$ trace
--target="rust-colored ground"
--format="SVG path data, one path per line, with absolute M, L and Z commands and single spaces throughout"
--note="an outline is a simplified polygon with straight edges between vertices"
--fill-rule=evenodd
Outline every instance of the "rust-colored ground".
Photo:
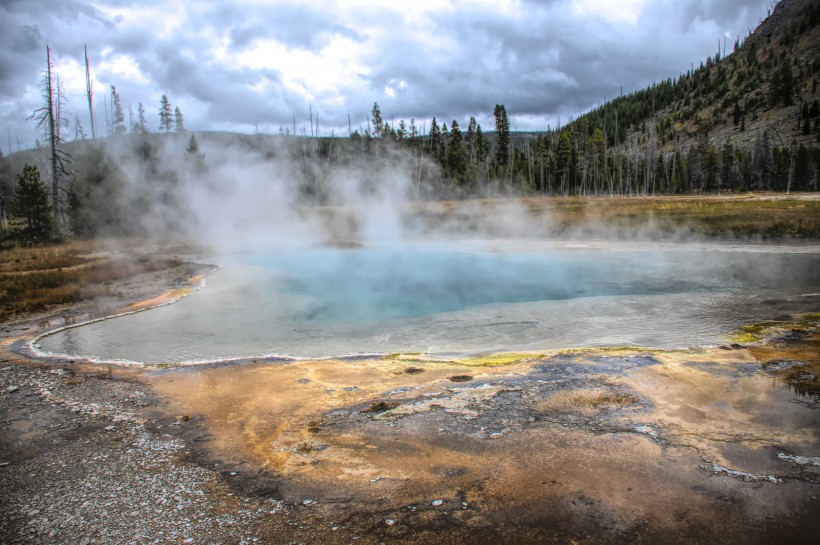
M 599 542 L 762 542 L 807 541 L 816 532 L 820 470 L 817 381 L 820 341 L 816 327 L 797 338 L 781 338 L 789 328 L 769 332 L 768 345 L 659 353 L 606 351 L 559 354 L 497 366 L 389 358 L 378 360 L 245 363 L 241 365 L 156 371 L 149 376 L 150 383 L 189 434 L 207 437 L 198 455 L 246 489 L 265 488 L 294 503 L 313 499 L 328 515 L 375 528 L 404 542 L 431 531 L 438 536 L 466 536 L 479 542 L 546 542 L 568 540 Z

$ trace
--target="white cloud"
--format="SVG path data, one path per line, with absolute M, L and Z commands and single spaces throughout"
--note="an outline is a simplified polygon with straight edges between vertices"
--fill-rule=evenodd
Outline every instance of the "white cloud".
M 648 0 L 572 0 L 572 8 L 575 13 L 583 17 L 599 17 L 613 24 L 626 23 L 636 24 Z
M 617 94 L 622 85 L 625 93 L 673 75 L 712 54 L 720 37 L 742 35 L 765 14 L 769 0 L 738 0 L 716 3 L 693 0 L 426 0 L 411 2 L 379 0 L 332 0 L 325 2 L 250 0 L 170 3 L 160 0 L 27 0 L 23 2 L 0 2 L 0 124 L 31 146 L 36 131 L 26 118 L 37 105 L 46 44 L 50 44 L 70 105 L 85 123 L 83 46 L 87 44 L 98 94 L 115 84 L 125 107 L 142 102 L 151 113 L 163 93 L 183 109 L 189 129 L 227 128 L 245 131 L 291 125 L 294 114 L 300 126 L 310 108 L 321 113 L 323 130 L 346 133 L 348 112 L 356 126 L 368 117 L 373 102 L 379 102 L 386 119 L 415 118 L 420 127 L 431 118 L 464 121 L 473 114 L 489 129 L 493 104 L 505 103 L 519 129 L 542 129 L 580 113 Z

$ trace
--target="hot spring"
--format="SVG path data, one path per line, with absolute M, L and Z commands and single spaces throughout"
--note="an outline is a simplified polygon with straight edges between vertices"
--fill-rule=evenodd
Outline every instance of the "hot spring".
M 414 352 L 441 355 L 536 351 L 567 347 L 627 345 L 664 348 L 721 343 L 742 324 L 817 310 L 820 251 L 815 247 L 708 244 L 590 243 L 546 243 L 530 241 L 449 241 L 445 244 L 421 242 L 347 249 L 317 248 L 213 257 L 223 268 L 208 278 L 206 287 L 171 305 L 65 329 L 40 338 L 35 345 L 40 352 L 107 361 L 155 363 L 194 362 L 260 357 L 328 358 L 353 355 Z

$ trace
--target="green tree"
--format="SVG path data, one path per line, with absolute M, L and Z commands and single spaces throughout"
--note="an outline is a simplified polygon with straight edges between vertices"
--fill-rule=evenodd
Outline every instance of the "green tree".
M 141 102 L 138 105 L 138 118 L 134 128 L 134 132 L 144 133 L 148 132 L 147 123 L 145 116 L 145 111 L 143 106 Z
M 472 164 L 475 162 L 476 156 L 476 135 L 477 123 L 475 117 L 471 115 L 468 125 L 466 136 L 466 142 L 468 150 L 468 162 Z
M 488 139 L 482 134 L 481 124 L 476 125 L 475 141 L 476 163 L 480 165 L 484 164 L 485 160 L 489 156 L 490 148 Z
M 51 238 L 53 225 L 48 191 L 41 179 L 37 167 L 25 164 L 20 175 L 18 175 L 17 183 L 11 204 L 11 214 L 25 220 L 26 224 L 24 231 L 25 238 L 29 241 L 37 243 L 45 241 Z
M 557 175 L 563 189 L 570 181 L 572 157 L 572 142 L 569 134 L 566 130 L 561 132 L 559 139 L 557 154 Z
M 371 112 L 374 131 L 374 136 L 381 137 L 383 133 L 384 129 L 384 124 L 379 105 L 375 101 Z
M 436 157 L 440 164 L 446 168 L 447 156 L 447 149 L 449 142 L 449 130 L 447 126 L 446 122 L 442 122 L 440 129 L 441 133 L 440 145 L 438 150 L 438 154 Z
M 600 128 L 595 128 L 589 141 L 590 149 L 592 153 L 592 180 L 594 185 L 593 192 L 597 193 L 603 186 L 603 171 L 606 161 L 606 144 L 603 132 Z
M 510 142 L 509 121 L 505 106 L 496 103 L 494 110 L 496 137 L 495 161 L 498 166 L 506 166 L 509 162 Z
M 441 145 L 441 133 L 435 117 L 432 118 L 431 127 L 429 133 L 430 146 L 431 150 L 431 156 L 435 158 L 439 158 L 439 149 Z
M 199 146 L 194 134 L 192 133 L 189 139 L 188 146 L 187 144 L 186 152 L 193 154 L 199 154 Z
M 199 146 L 194 134 L 192 132 L 186 150 L 186 159 L 193 167 L 194 172 L 197 174 L 204 174 L 208 169 L 205 163 L 205 154 L 200 152 Z
M 464 147 L 463 138 L 460 128 L 456 120 L 453 120 L 450 129 L 450 136 L 447 151 L 447 170 L 452 177 L 460 181 L 464 180 L 467 168 L 466 151 Z
M 169 100 L 166 95 L 162 95 L 159 113 L 160 121 L 159 130 L 161 131 L 170 132 L 172 128 L 173 122 L 172 112 Z
M 112 133 L 122 133 L 126 132 L 126 127 L 124 123 L 124 116 L 119 95 L 116 89 L 116 86 L 112 85 L 111 88 L 112 110 L 113 117 L 112 124 Z
M 184 122 L 184 118 L 182 113 L 178 106 L 174 111 L 174 122 L 175 132 L 180 133 L 185 132 Z

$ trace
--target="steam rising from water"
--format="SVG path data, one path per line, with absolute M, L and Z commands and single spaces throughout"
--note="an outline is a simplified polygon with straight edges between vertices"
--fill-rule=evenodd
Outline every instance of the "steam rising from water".
M 444 182 L 438 165 L 419 151 L 383 145 L 376 138 L 368 151 L 330 150 L 327 156 L 315 153 L 316 142 L 304 139 L 200 133 L 198 142 L 204 158 L 186 152 L 187 135 L 131 135 L 107 139 L 99 153 L 108 158 L 108 171 L 102 172 L 114 190 L 105 203 L 116 198 L 124 221 L 137 221 L 144 231 L 157 238 L 179 237 L 209 247 L 216 253 L 314 247 L 318 245 L 397 244 L 420 237 L 429 240 L 470 237 L 546 237 L 553 231 L 548 216 L 532 216 L 524 205 L 512 199 L 459 202 L 457 206 L 439 201 L 445 186 L 450 197 L 454 184 Z M 503 189 L 483 183 L 468 192 L 488 197 L 509 195 L 513 188 Z M 94 168 L 81 165 L 100 163 L 98 154 L 79 161 L 78 176 L 86 176 Z
M 571 346 L 626 344 L 669 347 L 718 342 L 743 323 L 816 308 L 819 288 L 816 277 L 820 256 L 815 247 L 801 250 L 747 246 L 688 245 L 635 243 L 633 239 L 652 238 L 651 230 L 631 233 L 633 240 L 592 244 L 546 242 L 554 230 L 548 217 L 530 215 L 521 202 L 510 200 L 419 205 L 413 198 L 435 196 L 435 167 L 421 156 L 376 146 L 366 164 L 339 157 L 332 161 L 315 156 L 305 142 L 271 137 L 254 144 L 214 135 L 200 137 L 207 167 L 184 151 L 184 142 L 165 137 L 151 154 L 160 168 L 146 169 L 146 161 L 133 158 L 133 141 L 110 144 L 124 188 L 122 195 L 147 204 L 141 215 L 145 228 L 160 238 L 170 229 L 212 248 L 210 259 L 227 266 L 209 280 L 209 287 L 176 305 L 64 331 L 39 341 L 47 352 L 146 362 L 193 361 L 271 354 L 316 357 L 366 352 L 460 352 L 538 350 Z M 612 238 L 611 233 L 584 231 L 585 237 Z M 153 184 L 150 174 L 166 181 Z

